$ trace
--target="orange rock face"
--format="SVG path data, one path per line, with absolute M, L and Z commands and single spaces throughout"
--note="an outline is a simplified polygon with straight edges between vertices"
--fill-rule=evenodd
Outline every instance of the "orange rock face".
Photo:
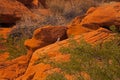
M 82 34 L 93 30 L 82 26 L 81 23 L 81 22 L 84 17 L 85 16 L 79 16 L 74 19 L 73 20 L 68 26 L 67 35 L 69 36 L 73 36 Z
M 68 31 L 67 32 L 68 36 L 71 35 L 79 35 L 83 33 L 89 32 L 90 31 L 95 30 L 101 27 L 109 28 L 111 25 L 114 25 L 118 28 L 120 25 L 120 3 L 118 2 L 119 3 L 115 3 L 107 4 L 103 6 L 95 8 L 93 7 L 89 9 L 84 17 L 76 17 L 68 27 Z
M 6 61 L 9 56 L 9 53 L 7 52 L 3 52 L 5 53 L 0 54 L 0 62 L 2 62 Z
M 116 3 L 107 4 L 103 6 L 99 7 L 95 9 L 92 9 L 87 12 L 87 16 L 82 20 L 81 25 L 86 27 L 91 28 L 91 26 L 97 27 L 98 26 L 104 27 L 108 27 L 112 25 L 114 25 L 118 27 L 120 26 L 120 2 Z
M 28 63 L 27 57 L 23 56 L 20 57 L 14 60 L 8 61 L 4 61 L 0 62 L 0 79 L 3 80 L 7 79 L 12 80 L 13 80 L 18 77 L 22 75 L 23 75 L 26 70 Z
M 17 20 L 21 20 L 20 19 L 23 15 L 24 13 L 24 15 L 27 14 L 29 15 L 31 12 L 22 4 L 16 1 L 12 0 L 0 0 L 0 23 L 16 23 Z
M 55 42 L 58 41 L 62 40 L 67 38 L 66 31 L 67 28 L 62 26 L 55 26 L 57 27 L 53 26 L 45 26 L 47 27 L 43 27 L 38 29 L 34 31 L 32 39 L 27 40 L 25 41 L 25 45 L 29 50 L 33 50 L 33 51 L 37 49 L 38 48 L 43 47 L 47 45 Z
M 7 38 L 8 35 L 11 30 L 11 28 L 0 28 L 0 34 L 3 38 Z

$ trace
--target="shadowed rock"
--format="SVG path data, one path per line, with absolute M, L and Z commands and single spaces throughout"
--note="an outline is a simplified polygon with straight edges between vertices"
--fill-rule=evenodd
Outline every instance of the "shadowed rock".
M 1 0 L 0 3 L 0 23 L 17 23 L 15 22 L 21 19 L 22 16 L 23 18 L 23 15 L 27 15 L 25 14 L 30 15 L 31 15 L 31 12 L 22 4 L 21 3 L 14 0 Z
M 33 51 L 39 48 L 46 46 L 55 42 L 58 41 L 62 40 L 67 38 L 67 33 L 66 35 L 67 28 L 63 26 L 46 26 L 41 28 L 40 28 L 34 31 L 32 39 L 29 39 L 25 41 L 25 45 L 28 49 Z

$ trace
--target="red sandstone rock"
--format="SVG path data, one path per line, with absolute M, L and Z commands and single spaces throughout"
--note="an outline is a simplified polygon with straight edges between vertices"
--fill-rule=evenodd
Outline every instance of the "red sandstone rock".
M 31 15 L 31 12 L 22 4 L 21 3 L 14 0 L 0 0 L 0 23 L 16 23 L 16 21 L 21 19 L 22 16 L 28 14 L 26 15 Z
M 111 25 L 115 25 L 116 27 L 120 27 L 120 2 L 116 3 L 113 3 L 104 5 L 95 9 L 89 10 L 88 11 L 85 18 L 82 20 L 81 25 L 87 27 L 87 28 L 91 28 L 91 26 L 95 27 L 96 28 L 98 26 L 105 27 L 109 28 Z
M 115 25 L 117 29 L 120 27 L 120 2 L 116 3 L 107 4 L 96 8 L 93 7 L 89 9 L 84 17 L 80 17 L 80 16 L 75 18 L 70 24 L 68 27 L 68 28 L 67 32 L 68 36 L 73 35 L 79 35 L 83 33 L 89 32 L 90 31 L 95 30 L 101 27 L 109 28 L 110 26 Z
M 34 31 L 32 39 L 29 39 L 25 41 L 25 45 L 28 49 L 33 50 L 33 51 L 37 49 L 45 46 L 53 43 L 57 41 L 59 41 L 67 38 L 66 31 L 67 28 L 62 26 L 45 26 L 47 27 L 43 27 L 38 29 Z
M 20 76 L 23 75 L 26 70 L 28 63 L 27 57 L 23 56 L 22 56 L 18 58 L 13 60 L 0 62 L 0 80 L 7 80 L 5 79 L 12 80 L 16 80 L 14 79 Z
M 7 37 L 11 30 L 11 28 L 0 28 L 0 33 L 1 37 L 6 38 L 7 38 Z
M 73 36 L 82 34 L 93 30 L 82 26 L 81 27 L 81 22 L 84 17 L 85 16 L 79 16 L 74 19 L 73 20 L 68 26 L 67 35 L 69 36 Z

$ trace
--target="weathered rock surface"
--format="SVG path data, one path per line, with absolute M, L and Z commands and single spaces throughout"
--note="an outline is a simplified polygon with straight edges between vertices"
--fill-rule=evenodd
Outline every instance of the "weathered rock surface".
M 5 55 L 0 55 L 0 58 L 3 57 L 3 59 L 0 59 L 0 80 L 16 80 L 16 78 L 24 74 L 28 66 L 30 57 L 28 56 L 22 56 L 18 58 L 11 60 L 7 60 L 7 61 L 4 59 L 8 58 L 8 53 L 3 54 Z M 28 54 L 30 53 L 31 54 L 29 51 Z
M 91 28 L 91 26 L 95 27 L 95 28 L 99 26 L 101 27 L 105 27 L 108 28 L 112 25 L 115 25 L 116 27 L 120 27 L 120 2 L 116 3 L 113 3 L 104 5 L 95 9 L 88 10 L 88 11 L 86 15 L 88 15 L 81 21 L 81 25 L 87 27 L 87 28 Z
M 68 36 L 71 35 L 80 35 L 80 34 L 88 32 L 92 30 L 95 30 L 101 27 L 109 28 L 110 26 L 115 25 L 117 28 L 120 27 L 120 2 L 116 2 L 118 3 L 113 3 L 104 5 L 96 8 L 93 7 L 89 9 L 85 15 L 86 16 L 80 17 L 80 16 L 75 18 L 70 24 L 68 27 L 68 31 L 67 32 Z
M 38 29 L 34 31 L 32 39 L 29 39 L 25 41 L 25 45 L 28 49 L 33 51 L 37 49 L 45 46 L 55 42 L 58 41 L 68 38 L 67 37 L 66 33 L 67 29 L 67 28 L 63 26 L 45 26 L 47 27 L 43 27 Z
M 0 54 L 0 62 L 2 62 L 6 61 L 9 56 L 9 53 L 8 52 L 4 52 Z M 1 49 L 1 48 L 0 47 L 0 49 Z
M 56 71 L 57 72 L 62 72 L 61 69 L 57 68 L 53 68 L 50 64 L 45 64 L 41 61 L 42 62 L 36 62 L 41 59 L 41 57 L 49 56 L 50 58 L 48 59 L 53 60 L 54 60 L 58 62 L 65 61 L 69 61 L 70 55 L 66 54 L 61 54 L 59 51 L 60 47 L 65 46 L 67 46 L 68 42 L 68 40 L 63 40 L 65 41 L 58 42 L 45 47 L 39 49 L 34 52 L 28 67 L 26 73 L 22 76 L 16 79 L 17 80 L 26 80 L 30 79 L 35 80 L 44 80 L 47 75 L 52 73 Z M 83 38 L 89 43 L 94 44 L 98 42 L 103 42 L 107 40 L 108 40 L 113 37 L 114 34 L 110 31 L 106 29 L 102 28 L 99 29 L 95 31 L 89 32 L 79 36 L 76 36 L 74 39 L 78 41 L 79 41 L 81 37 L 83 40 Z M 84 74 L 83 73 L 83 72 L 80 73 L 84 76 L 83 77 L 87 75 L 88 77 L 89 80 L 89 75 L 86 74 L 88 73 Z M 67 75 L 67 79 L 69 79 L 68 77 Z
M 68 26 L 67 35 L 70 36 L 72 35 L 73 36 L 82 34 L 93 30 L 88 28 L 87 28 L 81 25 L 81 23 L 82 19 L 86 16 L 79 16 L 74 19 L 73 20 Z
M 16 23 L 16 21 L 21 19 L 22 16 L 28 14 L 26 15 L 31 15 L 31 12 L 28 10 L 30 9 L 28 9 L 22 4 L 21 3 L 14 0 L 0 0 L 0 23 Z
M 39 4 L 40 4 L 45 8 L 47 8 L 46 1 L 47 0 L 16 0 L 22 3 L 29 8 L 38 8 Z
M 0 34 L 1 36 L 0 37 L 7 38 L 7 37 L 11 30 L 11 28 L 0 28 Z

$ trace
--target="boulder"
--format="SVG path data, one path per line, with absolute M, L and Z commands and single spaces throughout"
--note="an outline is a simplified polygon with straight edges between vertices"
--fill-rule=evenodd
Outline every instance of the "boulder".
M 96 7 L 91 7 L 86 13 L 84 16 L 79 16 L 74 19 L 68 26 L 67 34 L 68 36 L 73 35 L 80 35 L 80 34 L 95 30 L 96 30 L 101 27 L 103 27 L 109 29 L 109 27 L 113 25 L 116 26 L 117 29 L 120 28 L 120 2 L 116 2 L 118 3 L 111 3 L 103 5 L 99 6 L 101 7 L 94 8 Z
M 83 16 L 79 16 L 75 17 L 75 20 L 74 18 L 68 26 L 67 35 L 69 36 L 73 36 L 82 34 L 93 30 L 82 26 L 81 23 L 82 19 L 86 16 L 85 15 Z
M 17 1 L 13 0 L 0 0 L 0 23 L 6 23 L 4 24 L 9 23 L 16 23 L 16 21 L 20 20 L 22 16 L 28 14 L 26 15 L 31 15 L 31 11 L 30 13 L 29 9 L 27 9 L 24 5 Z
M 1 63 L 0 61 L 0 80 L 7 80 L 5 79 L 10 80 L 16 80 L 14 79 L 22 75 L 23 75 L 27 68 L 28 64 L 28 62 L 27 58 L 28 60 L 27 56 L 22 56 L 13 60 L 9 60 L 5 61 L 7 60 L 4 61 L 4 59 Z M 1 57 L 3 57 L 2 55 Z
M 25 41 L 25 45 L 29 50 L 33 50 L 33 51 L 41 47 L 43 47 L 49 44 L 51 44 L 60 40 L 66 39 L 67 37 L 66 33 L 67 29 L 66 27 L 62 26 L 47 26 L 39 28 L 38 29 L 34 31 L 32 39 L 29 39 Z
M 90 8 L 87 13 L 85 17 L 82 19 L 81 24 L 83 26 L 89 28 L 91 28 L 91 26 L 95 28 L 99 26 L 102 27 L 108 28 L 112 25 L 115 25 L 116 27 L 120 27 L 120 2 L 116 2 L 118 3 L 112 3 L 106 4 L 96 8 L 97 9 L 93 8 Z

